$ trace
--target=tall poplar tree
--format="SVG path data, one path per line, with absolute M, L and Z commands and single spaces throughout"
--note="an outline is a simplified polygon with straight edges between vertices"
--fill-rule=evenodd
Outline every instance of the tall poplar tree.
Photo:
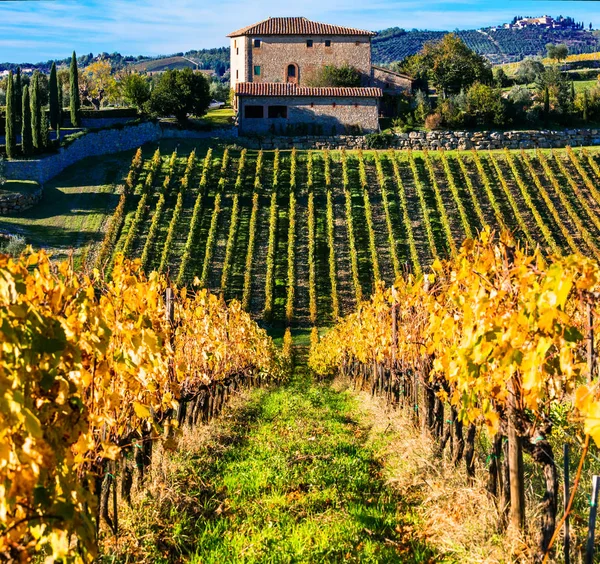
M 23 88 L 22 103 L 22 124 L 21 135 L 22 143 L 21 141 L 22 152 L 24 156 L 30 156 L 33 152 L 32 130 L 31 125 L 31 111 L 29 91 L 29 88 L 26 84 Z
M 7 81 L 6 102 L 6 150 L 8 158 L 15 158 L 17 149 L 16 136 L 16 115 L 13 74 L 10 70 Z
M 58 125 L 60 113 L 59 104 L 58 83 L 56 67 L 56 63 L 53 62 L 51 69 L 48 86 L 49 115 L 50 119 L 50 125 L 52 129 L 56 130 Z
M 78 82 L 78 72 L 76 55 L 75 51 L 73 51 L 70 69 L 70 111 L 71 123 L 73 127 L 79 127 L 80 125 L 79 111 L 80 107 L 80 100 Z
M 42 111 L 39 88 L 39 74 L 36 70 L 33 75 L 30 86 L 31 108 L 31 121 L 33 146 L 36 151 L 40 151 L 43 149 L 42 130 Z

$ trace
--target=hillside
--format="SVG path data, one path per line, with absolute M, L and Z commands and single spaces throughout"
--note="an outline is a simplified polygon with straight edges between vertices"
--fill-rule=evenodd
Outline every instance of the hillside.
M 600 37 L 595 32 L 576 30 L 533 28 L 515 29 L 493 28 L 460 31 L 454 32 L 472 49 L 484 56 L 494 64 L 518 61 L 528 56 L 545 55 L 547 43 L 564 44 L 569 46 L 570 52 L 574 54 L 592 52 L 600 50 Z M 383 64 L 404 59 L 419 52 L 426 42 L 440 39 L 448 32 L 424 31 L 407 31 L 397 28 L 382 30 L 373 40 L 373 58 L 376 63 Z
M 258 153 L 229 149 L 223 166 L 224 149 L 216 146 L 206 160 L 206 149 L 199 151 L 185 190 L 181 188 L 187 157 L 181 151 L 170 166 L 168 153 L 162 155 L 162 169 L 147 187 L 148 159 L 135 191 L 127 197 L 123 226 L 114 246 L 114 252 L 124 251 L 129 258 L 141 258 L 147 271 L 161 269 L 180 283 L 191 283 L 196 278 L 214 292 L 244 301 L 256 319 L 280 326 L 290 321 L 295 326 L 326 325 L 334 321 L 336 308 L 341 315 L 351 312 L 360 296 L 370 296 L 378 279 L 390 283 L 405 271 L 424 272 L 436 258 L 450 256 L 466 236 L 476 234 L 486 223 L 497 229 L 503 226 L 515 231 L 519 239 L 530 246 L 540 245 L 546 254 L 577 251 L 600 257 L 599 193 L 595 185 L 600 179 L 599 153 L 556 151 L 554 155 L 513 152 L 486 154 L 448 153 L 445 158 L 438 154 L 396 152 L 376 153 L 334 153 L 313 152 L 311 165 L 307 152 L 281 152 L 278 165 L 273 152 Z

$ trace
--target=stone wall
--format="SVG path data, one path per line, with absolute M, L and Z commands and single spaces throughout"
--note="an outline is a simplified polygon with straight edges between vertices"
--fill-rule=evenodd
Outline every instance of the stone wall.
M 0 194 L 0 216 L 11 215 L 9 214 L 21 212 L 30 208 L 37 204 L 42 199 L 43 193 L 43 187 L 41 186 L 30 193 L 18 193 Z
M 395 95 L 403 93 L 410 94 L 412 91 L 413 79 L 405 75 L 400 74 L 381 67 L 373 66 L 372 70 L 373 78 L 372 86 L 381 88 L 385 94 Z
M 42 184 L 57 176 L 67 167 L 85 158 L 115 153 L 135 149 L 147 143 L 157 142 L 163 139 L 203 139 L 212 138 L 218 140 L 237 139 L 237 129 L 229 128 L 211 131 L 183 130 L 175 128 L 162 128 L 158 123 L 146 122 L 138 125 L 125 126 L 121 129 L 107 130 L 88 133 L 71 144 L 55 153 L 40 159 L 36 159 L 13 161 L 6 161 L 4 174 L 8 180 L 32 180 Z
M 125 124 L 129 122 L 133 121 L 138 118 L 132 117 L 109 117 L 105 118 L 81 118 L 81 126 L 84 128 L 94 129 L 99 128 L 104 128 L 111 127 L 118 124 Z
M 449 150 L 469 150 L 473 148 L 480 150 L 510 148 L 508 149 L 559 148 L 569 146 L 600 146 L 600 129 L 575 129 L 560 131 L 522 131 L 500 132 L 415 132 L 392 135 L 390 147 L 401 149 L 422 149 L 437 150 L 441 148 Z M 365 136 L 330 136 L 314 137 L 308 136 L 286 137 L 276 137 L 266 136 L 262 138 L 247 139 L 243 143 L 251 148 L 278 149 L 290 149 L 294 146 L 298 149 L 350 149 L 367 148 Z
M 158 123 L 146 122 L 134 126 L 88 133 L 68 146 L 60 149 L 57 153 L 40 159 L 13 161 L 6 161 L 4 174 L 8 180 L 32 180 L 43 184 L 60 173 L 69 166 L 85 158 L 104 155 L 134 149 L 150 142 L 156 142 L 162 138 L 162 129 Z
M 256 36 L 261 42 L 261 48 L 254 48 L 252 38 L 247 42 L 248 56 L 251 73 L 247 80 L 254 82 L 287 82 L 287 66 L 294 63 L 298 68 L 297 80 L 299 85 L 305 85 L 308 78 L 325 65 L 341 66 L 346 63 L 358 70 L 363 77 L 364 85 L 369 85 L 371 76 L 371 46 L 370 37 L 354 35 L 350 36 L 331 36 L 308 35 L 304 36 Z M 260 75 L 254 74 L 254 66 L 260 67 Z M 325 40 L 331 40 L 331 47 L 325 47 Z M 313 47 L 306 47 L 309 39 L 313 41 Z
M 345 132 L 348 127 L 358 127 L 364 133 L 374 132 L 378 130 L 378 98 L 312 97 L 290 96 L 280 97 L 245 97 L 240 97 L 240 134 L 285 134 L 288 130 L 288 126 L 297 126 L 306 125 L 311 133 L 318 130 L 324 135 Z M 268 118 L 268 110 L 270 106 L 287 106 L 287 118 Z M 250 106 L 263 106 L 264 118 L 245 118 L 245 107 Z

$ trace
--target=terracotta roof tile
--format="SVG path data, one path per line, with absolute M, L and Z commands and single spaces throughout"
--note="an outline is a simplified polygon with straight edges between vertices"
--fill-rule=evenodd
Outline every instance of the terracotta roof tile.
M 235 37 L 249 35 L 315 35 L 342 35 L 365 36 L 373 36 L 377 33 L 370 31 L 317 22 L 309 20 L 303 17 L 274 17 L 248 26 L 229 34 L 228 37 Z
M 289 83 L 261 83 L 243 82 L 236 84 L 235 91 L 236 95 L 241 96 L 267 96 L 271 97 L 280 96 L 330 97 L 332 96 L 349 97 L 381 97 L 383 94 L 381 88 L 369 87 L 304 87 Z

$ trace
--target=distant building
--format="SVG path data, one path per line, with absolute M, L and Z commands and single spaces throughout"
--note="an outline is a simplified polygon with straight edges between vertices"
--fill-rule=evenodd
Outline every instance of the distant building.
M 378 131 L 379 102 L 383 94 L 382 85 L 387 85 L 390 90 L 411 88 L 412 83 L 401 75 L 379 68 L 371 67 L 371 39 L 375 34 L 369 31 L 311 21 L 301 17 L 271 18 L 229 34 L 231 50 L 231 84 L 235 91 L 235 105 L 238 115 L 239 133 L 288 133 L 299 132 L 328 134 L 360 131 L 366 133 Z M 361 74 L 361 87 L 312 87 L 307 84 L 313 75 L 326 65 L 341 66 L 346 64 L 353 67 Z

